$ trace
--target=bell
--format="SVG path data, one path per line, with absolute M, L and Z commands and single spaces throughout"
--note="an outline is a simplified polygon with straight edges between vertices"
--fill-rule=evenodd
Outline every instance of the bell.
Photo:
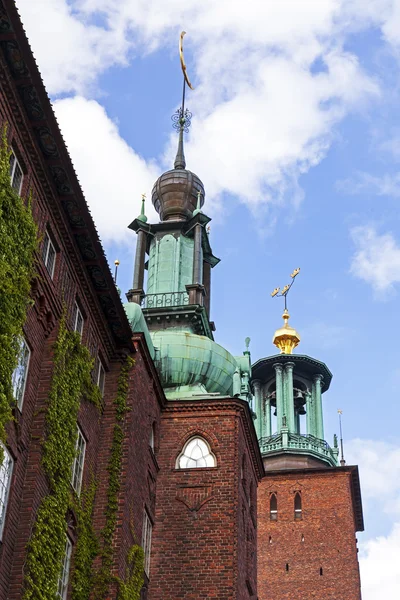
M 277 416 L 277 410 L 275 407 L 275 410 L 273 414 L 273 416 Z
M 306 414 L 306 410 L 305 410 L 304 406 L 302 406 L 297 410 L 299 411 L 297 411 L 299 415 L 304 415 Z

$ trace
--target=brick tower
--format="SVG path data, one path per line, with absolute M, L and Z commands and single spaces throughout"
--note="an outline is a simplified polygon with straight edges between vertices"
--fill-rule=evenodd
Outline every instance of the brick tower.
M 173 169 L 162 174 L 153 186 L 152 201 L 160 217 L 160 223 L 147 223 L 143 201 L 141 214 L 129 227 L 138 234 L 133 282 L 125 309 L 133 330 L 143 332 L 148 342 L 167 400 L 160 422 L 159 443 L 156 449 L 158 473 L 155 517 L 149 526 L 152 532 L 151 559 L 147 569 L 149 597 L 153 600 L 201 598 L 247 600 L 257 598 L 257 535 L 257 485 L 264 473 L 250 407 L 252 395 L 249 382 L 251 371 L 250 354 L 247 347 L 242 356 L 235 357 L 214 341 L 214 325 L 210 318 L 211 269 L 220 261 L 213 255 L 206 227 L 210 220 L 202 210 L 205 196 L 204 187 L 199 177 L 187 169 L 184 152 L 184 134 L 190 117 L 182 108 L 178 114 L 179 143 Z M 146 290 L 143 289 L 145 268 L 148 272 Z
M 288 323 L 290 314 L 284 309 L 284 326 L 275 333 L 274 344 L 281 350 L 280 354 L 258 360 L 253 366 L 252 374 L 255 393 L 257 418 L 257 432 L 266 475 L 258 488 L 258 600 L 305 600 L 309 598 L 324 600 L 361 600 L 356 531 L 363 531 L 363 521 L 358 470 L 356 466 L 346 466 L 344 460 L 338 461 L 339 450 L 336 435 L 332 449 L 324 439 L 322 395 L 330 386 L 332 375 L 325 364 L 308 356 L 291 354 L 301 337 Z

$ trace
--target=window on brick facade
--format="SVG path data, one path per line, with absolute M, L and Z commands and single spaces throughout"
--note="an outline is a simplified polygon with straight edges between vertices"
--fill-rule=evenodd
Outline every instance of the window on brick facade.
M 13 394 L 18 408 L 21 412 L 25 393 L 30 357 L 30 350 L 24 338 L 22 338 L 18 358 L 18 363 L 13 373 L 12 380 Z
M 14 153 L 12 151 L 10 158 L 10 176 L 11 186 L 19 195 L 22 188 L 23 176 L 23 172 L 21 167 Z
M 144 571 L 149 578 L 150 572 L 150 565 L 151 549 L 152 527 L 152 523 L 148 514 L 146 510 L 144 512 L 143 530 L 142 537 L 142 546 L 144 554 Z
M 2 539 L 7 507 L 8 498 L 11 484 L 11 480 L 13 467 L 13 460 L 7 449 L 6 449 L 0 441 L 0 445 L 3 451 L 3 460 L 0 466 L 0 540 Z
M 65 550 L 59 575 L 57 592 L 56 597 L 63 600 L 67 599 L 69 576 L 71 560 L 72 548 L 72 544 L 67 535 L 66 540 Z
M 103 365 L 100 359 L 98 361 L 98 366 L 97 373 L 96 382 L 100 390 L 102 398 L 104 396 L 105 378 L 105 370 Z
M 72 322 L 73 330 L 76 331 L 82 336 L 84 320 L 81 312 L 77 303 L 76 301 L 74 304 Z
M 75 457 L 72 469 L 71 482 L 72 486 L 79 496 L 81 489 L 84 466 L 85 455 L 86 447 L 86 441 L 79 427 L 77 429 L 77 435 L 75 451 Z
M 153 423 L 151 427 L 150 434 L 149 443 L 150 447 L 154 452 L 155 442 L 155 423 Z
M 294 498 L 294 516 L 295 520 L 301 520 L 302 518 L 302 503 L 301 494 L 297 491 Z
M 44 240 L 42 252 L 42 258 L 46 268 L 51 278 L 53 278 L 54 274 L 55 263 L 56 255 L 56 249 L 47 230 L 44 236 Z
M 216 461 L 215 457 L 211 452 L 209 447 L 206 441 L 199 437 L 195 437 L 187 442 L 181 454 L 178 458 L 177 464 L 178 468 L 191 468 L 214 467 L 216 466 Z
M 277 520 L 278 516 L 278 512 L 277 497 L 275 493 L 270 494 L 270 520 Z

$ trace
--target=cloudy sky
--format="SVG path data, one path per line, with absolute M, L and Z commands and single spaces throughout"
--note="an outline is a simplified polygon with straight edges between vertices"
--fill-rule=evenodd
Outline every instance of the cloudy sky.
M 22 19 L 74 164 L 103 241 L 111 265 L 116 257 L 121 261 L 119 285 L 125 292 L 131 285 L 135 239 L 126 227 L 139 212 L 141 192 L 150 193 L 155 178 L 172 164 L 176 140 L 170 118 L 180 101 L 181 81 L 177 51 L 179 32 L 185 28 L 186 60 L 195 89 L 186 100 L 194 116 L 186 145 L 187 165 L 201 177 L 207 190 L 205 210 L 213 219 L 210 237 L 215 254 L 223 259 L 213 272 L 212 316 L 217 325 L 216 340 L 236 354 L 244 350 L 244 338 L 250 335 L 253 360 L 274 353 L 270 337 L 280 323 L 281 303 L 268 295 L 274 287 L 285 284 L 291 271 L 299 265 L 302 270 L 289 299 L 292 322 L 302 335 L 301 351 L 327 363 L 335 377 L 325 399 L 325 419 L 328 442 L 337 430 L 337 408 L 343 409 L 346 461 L 360 465 L 366 532 L 358 536 L 364 600 L 400 598 L 400 460 L 399 411 L 400 363 L 399 358 L 400 204 L 400 0 L 76 0 L 17 0 Z M 149 219 L 157 219 L 152 208 L 147 205 Z

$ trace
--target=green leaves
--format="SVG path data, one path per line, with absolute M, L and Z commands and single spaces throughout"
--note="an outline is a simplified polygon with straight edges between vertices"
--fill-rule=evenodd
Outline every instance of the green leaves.
M 17 364 L 18 351 L 20 346 L 19 342 L 26 317 L 31 283 L 34 272 L 34 257 L 37 246 L 37 230 L 32 215 L 30 201 L 26 204 L 22 198 L 12 189 L 10 181 L 10 153 L 7 140 L 7 126 L 1 131 L 0 154 L 0 441 L 5 442 L 6 438 L 5 426 L 12 418 L 11 408 L 14 402 L 11 383 L 12 374 Z M 3 458 L 3 452 L 0 445 L 0 463 Z
M 48 480 L 50 493 L 44 497 L 39 507 L 35 527 L 28 548 L 26 568 L 24 600 L 54 600 L 63 557 L 65 549 L 65 537 L 67 529 L 66 517 L 68 509 L 73 506 L 78 514 L 78 530 L 86 537 L 82 542 L 79 552 L 85 554 L 84 545 L 89 547 L 88 553 L 94 552 L 95 544 L 94 535 L 91 531 L 91 510 L 89 506 L 93 504 L 95 487 L 84 494 L 84 506 L 77 498 L 74 505 L 70 484 L 72 467 L 75 456 L 78 413 L 82 396 L 98 405 L 100 397 L 99 389 L 91 382 L 91 372 L 93 364 L 89 351 L 81 343 L 81 339 L 78 333 L 66 330 L 65 314 L 61 321 L 57 340 L 54 349 L 54 369 L 46 416 L 46 435 L 43 445 L 42 464 Z M 75 596 L 80 599 L 86 596 Z

